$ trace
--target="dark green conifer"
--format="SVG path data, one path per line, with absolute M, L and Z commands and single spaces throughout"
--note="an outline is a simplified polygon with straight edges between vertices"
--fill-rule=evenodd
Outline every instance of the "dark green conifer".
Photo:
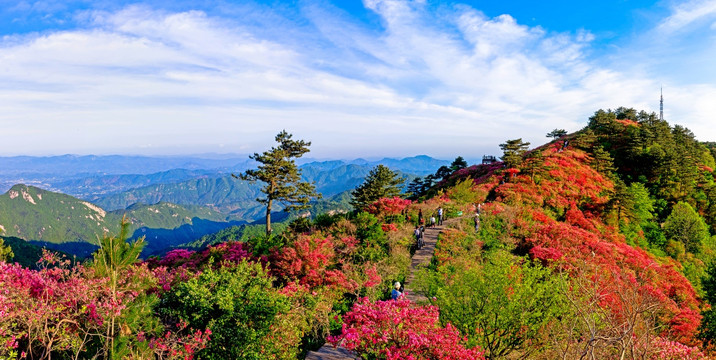
M 362 184 L 352 191 L 351 205 L 358 210 L 362 210 L 368 205 L 381 198 L 399 196 L 401 193 L 401 188 L 405 180 L 400 177 L 398 173 L 391 170 L 387 167 L 383 165 L 378 165 L 372 169 Z
M 294 161 L 309 151 L 310 142 L 306 142 L 302 140 L 292 140 L 292 135 L 283 130 L 274 138 L 278 145 L 261 154 L 255 153 L 248 157 L 260 163 L 257 169 L 248 170 L 244 173 L 234 177 L 250 181 L 260 181 L 266 184 L 261 190 L 266 196 L 265 198 L 256 198 L 258 202 L 266 205 L 266 234 L 270 235 L 272 231 L 271 224 L 271 213 L 275 201 L 284 205 L 284 211 L 290 211 L 308 208 L 310 200 L 322 197 L 315 190 L 314 184 L 301 180 L 301 172 Z

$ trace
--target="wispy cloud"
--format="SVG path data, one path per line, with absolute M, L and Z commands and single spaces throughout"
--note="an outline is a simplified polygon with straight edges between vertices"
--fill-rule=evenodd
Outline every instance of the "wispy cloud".
M 366 0 L 364 5 L 380 17 L 382 27 L 370 27 L 327 5 L 310 4 L 301 9 L 299 19 L 259 6 L 231 9 L 231 16 L 210 15 L 201 10 L 175 12 L 138 4 L 115 11 L 89 10 L 76 13 L 74 18 L 83 25 L 75 29 L 5 37 L 0 44 L 0 140 L 6 153 L 91 152 L 143 152 L 149 148 L 159 152 L 256 151 L 265 147 L 277 131 L 284 128 L 312 141 L 315 156 L 352 156 L 429 154 L 479 156 L 485 152 L 496 153 L 497 145 L 508 138 L 522 137 L 534 143 L 542 143 L 545 133 L 554 128 L 579 129 L 595 109 L 624 105 L 647 109 L 655 109 L 659 80 L 598 64 L 588 52 L 595 36 L 584 30 L 561 34 L 523 25 L 507 14 L 492 18 L 466 5 L 433 8 L 420 1 Z M 704 98 L 716 93 L 710 85 L 697 88 L 679 87 L 678 110 L 683 117 L 707 114 L 708 106 L 688 106 L 691 99 Z M 697 133 L 704 124 L 694 121 Z
M 694 0 L 675 5 L 670 15 L 659 24 L 658 29 L 665 33 L 672 33 L 683 29 L 700 22 L 709 21 L 711 24 L 716 18 L 716 1 L 712 0 Z

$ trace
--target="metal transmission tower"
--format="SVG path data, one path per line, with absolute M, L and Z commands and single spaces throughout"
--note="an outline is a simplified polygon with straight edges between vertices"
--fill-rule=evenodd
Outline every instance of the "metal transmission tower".
M 662 121 L 664 120 L 663 111 L 663 86 L 661 89 L 660 106 L 660 120 Z

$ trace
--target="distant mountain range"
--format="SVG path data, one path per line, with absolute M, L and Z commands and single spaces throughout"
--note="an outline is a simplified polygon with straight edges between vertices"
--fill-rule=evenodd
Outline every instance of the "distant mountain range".
M 234 173 L 238 173 L 256 165 L 247 157 L 202 158 L 198 157 L 150 157 L 113 155 L 109 156 L 86 156 L 64 155 L 49 157 L 0 157 L 0 192 L 4 192 L 16 184 L 26 184 L 53 191 L 64 193 L 90 201 L 94 201 L 105 196 L 145 186 L 174 183 L 201 178 L 217 178 Z M 368 161 L 363 159 L 322 161 L 308 161 L 302 158 L 301 167 L 308 178 L 316 178 L 316 173 L 332 170 L 345 166 L 356 165 L 365 173 L 378 164 L 382 164 L 406 174 L 412 174 L 420 176 L 435 172 L 440 166 L 449 164 L 451 161 L 435 159 L 424 155 L 400 159 L 386 158 L 375 161 Z M 326 188 L 333 195 L 341 191 Z M 357 168 L 345 170 L 355 172 Z
M 83 257 L 89 255 L 95 248 L 98 238 L 107 233 L 114 234 L 118 232 L 121 219 L 125 215 L 131 222 L 132 239 L 145 235 L 148 244 L 145 250 L 145 254 L 156 252 L 164 248 L 191 241 L 231 226 L 239 225 L 247 223 L 208 208 L 193 206 L 186 207 L 174 204 L 162 203 L 152 205 L 135 204 L 126 209 L 109 212 L 94 204 L 64 194 L 52 192 L 25 185 L 16 185 L 0 197 L 0 232 L 5 236 L 22 238 L 35 244 L 60 250 Z
M 126 216 L 132 223 L 132 238 L 146 236 L 147 242 L 144 255 L 160 253 L 168 248 L 191 242 L 229 227 L 242 226 L 250 223 L 259 224 L 263 221 L 265 208 L 255 200 L 262 196 L 259 184 L 238 180 L 230 176 L 255 165 L 245 159 L 152 158 L 117 156 L 61 156 L 44 158 L 24 157 L 0 158 L 0 182 L 5 184 L 27 176 L 31 185 L 13 184 L 0 198 L 0 235 L 25 239 L 30 243 L 55 249 L 83 257 L 94 251 L 97 239 L 106 233 L 117 234 L 122 216 Z M 385 164 L 406 177 L 406 184 L 418 175 L 425 175 L 450 162 L 423 156 L 402 159 L 383 159 L 379 161 L 354 160 L 314 161 L 305 163 L 300 166 L 304 180 L 313 182 L 324 198 L 312 204 L 312 208 L 306 211 L 315 215 L 326 211 L 349 211 L 350 191 L 360 184 L 377 163 Z M 275 220 L 285 219 L 287 214 L 277 213 Z M 184 166 L 192 168 L 166 168 L 172 166 Z

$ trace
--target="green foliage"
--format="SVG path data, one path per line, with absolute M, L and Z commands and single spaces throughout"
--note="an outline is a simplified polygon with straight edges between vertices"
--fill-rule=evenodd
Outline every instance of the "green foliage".
M 296 233 L 305 233 L 310 231 L 312 224 L 311 219 L 307 217 L 298 217 L 293 220 L 289 223 L 288 228 L 291 232 Z
M 667 238 L 673 240 L 681 242 L 685 247 L 687 251 L 694 253 L 699 253 L 704 242 L 706 242 L 710 237 L 707 226 L 703 219 L 688 203 L 680 202 L 672 208 L 672 212 L 667 218 L 664 224 L 664 231 Z
M 0 237 L 0 239 L 4 241 L 5 246 L 12 250 L 13 256 L 10 260 L 13 263 L 17 263 L 26 268 L 35 268 L 42 255 L 43 248 L 29 243 L 22 239 L 15 237 Z M 70 258 L 65 254 L 58 251 L 58 255 L 62 258 Z
M 639 224 L 643 224 L 653 218 L 653 213 L 654 209 L 653 202 L 648 191 L 644 185 L 640 183 L 633 183 L 627 188 L 627 193 L 631 203 L 632 207 L 633 220 Z
M 528 149 L 530 142 L 523 142 L 521 138 L 518 139 L 508 140 L 506 142 L 499 145 L 504 154 L 501 158 L 509 168 L 519 167 L 522 162 L 523 156 Z
M 648 222 L 643 228 L 645 238 L 646 238 L 649 245 L 655 248 L 659 249 L 663 249 L 666 245 L 667 241 L 666 237 L 663 232 L 659 225 L 653 222 Z
M 473 190 L 473 180 L 469 178 L 458 182 L 451 190 L 448 195 L 449 198 L 454 201 L 458 204 L 468 204 L 475 203 L 478 197 L 478 193 Z
M 662 240 L 663 235 L 660 236 L 661 231 L 653 221 L 654 202 L 651 198 L 648 191 L 642 183 L 633 183 L 626 188 L 622 181 L 616 180 L 615 193 L 612 199 L 612 204 L 616 208 L 619 225 L 621 231 L 627 238 L 630 245 L 637 245 L 646 248 L 649 244 L 661 246 L 665 245 L 665 239 Z M 647 236 L 647 231 L 651 232 Z
M 106 277 L 110 277 L 110 286 L 116 286 L 118 281 L 119 274 L 137 262 L 142 249 L 144 245 L 144 239 L 140 238 L 131 243 L 127 242 L 129 228 L 130 224 L 126 218 L 123 218 L 121 222 L 120 231 L 117 236 L 105 235 L 99 242 L 100 247 L 93 256 L 93 266 L 98 276 Z
M 486 355 L 491 359 L 507 357 L 514 350 L 533 351 L 539 347 L 540 332 L 557 319 L 566 309 L 566 300 L 562 294 L 554 290 L 563 286 L 564 279 L 555 275 L 548 269 L 524 259 L 516 259 L 505 252 L 496 252 L 479 268 L 472 268 L 454 272 L 448 281 L 435 292 L 436 304 L 441 308 L 441 320 L 445 323 L 451 323 L 467 336 L 469 346 L 479 345 L 487 351 Z
M 144 239 L 140 238 L 131 243 L 126 242 L 130 224 L 126 218 L 122 218 L 120 225 L 120 231 L 117 236 L 105 235 L 99 242 L 100 248 L 94 253 L 92 265 L 96 276 L 107 278 L 109 288 L 113 303 L 118 303 L 117 293 L 121 290 L 127 290 L 122 287 L 133 287 L 138 285 L 131 282 L 125 285 L 126 273 L 138 260 L 144 246 Z M 120 359 L 125 357 L 127 348 L 126 343 L 132 341 L 121 335 L 125 328 L 133 328 L 136 322 L 149 317 L 153 300 L 151 296 L 142 295 L 137 300 L 137 305 L 146 305 L 136 307 L 131 311 L 120 314 L 114 314 L 110 316 L 107 332 L 103 348 L 106 357 L 110 357 L 114 359 Z M 146 310 L 137 314 L 142 309 Z M 141 303 L 148 302 L 148 304 Z
M 277 323 L 278 315 L 289 311 L 289 301 L 272 286 L 272 280 L 260 264 L 243 261 L 234 267 L 222 267 L 217 270 L 208 267 L 198 276 L 178 284 L 168 293 L 162 296 L 159 311 L 164 316 L 184 320 L 193 328 L 210 328 L 212 333 L 208 347 L 199 353 L 199 359 L 263 359 L 274 358 L 285 350 L 276 348 L 276 342 L 266 341 L 273 328 L 280 328 L 281 324 Z
M 455 171 L 466 168 L 468 164 L 465 159 L 461 156 L 457 156 L 454 161 L 451 163 L 450 168 L 453 171 Z
M 559 129 L 555 128 L 555 129 L 548 133 L 547 134 L 546 136 L 549 138 L 557 139 L 563 136 L 567 135 L 567 131 L 563 129 Z
M 372 203 L 382 198 L 399 196 L 401 193 L 401 187 L 405 180 L 400 177 L 398 173 L 391 170 L 387 167 L 383 165 L 378 165 L 370 171 L 364 182 L 360 185 L 351 193 L 352 197 L 351 204 L 356 210 L 362 210 Z
M 381 223 L 377 217 L 367 212 L 360 212 L 352 219 L 357 229 L 356 234 L 359 241 L 360 239 L 360 248 L 356 254 L 355 259 L 356 263 L 363 263 L 369 261 L 377 261 L 387 257 L 390 249 L 387 237 L 381 228 Z
M 716 311 L 713 306 L 716 305 L 716 261 L 712 261 L 707 267 L 705 276 L 702 279 L 701 283 L 705 294 L 704 299 L 713 307 L 710 309 L 702 312 L 703 317 L 699 331 L 699 337 L 707 343 L 712 345 L 716 343 Z
M 255 255 L 269 255 L 272 251 L 283 248 L 288 242 L 288 238 L 282 233 L 281 234 L 271 233 L 269 234 L 262 233 L 249 237 L 247 241 L 245 241 L 249 244 L 252 251 Z
M 503 218 L 496 216 L 488 216 L 482 215 L 480 225 L 478 236 L 484 243 L 484 248 L 486 251 L 503 248 L 505 244 L 503 240 L 507 235 L 507 226 L 505 221 Z
M 321 198 L 320 194 L 316 193 L 314 184 L 301 181 L 301 172 L 295 163 L 295 159 L 299 158 L 309 151 L 310 142 L 306 142 L 302 140 L 292 140 L 292 135 L 283 130 L 274 138 L 278 145 L 261 154 L 255 153 L 249 157 L 261 164 L 255 169 L 249 170 L 237 177 L 247 181 L 260 181 L 266 184 L 260 189 L 267 197 L 255 199 L 259 202 L 266 205 L 266 233 L 271 234 L 271 213 L 274 202 L 284 204 L 284 211 L 289 211 L 308 208 L 309 201 L 314 198 Z
M 14 254 L 12 249 L 9 245 L 5 245 L 3 240 L 4 239 L 0 238 L 0 261 L 4 261 L 9 262 L 14 258 Z
M 597 145 L 592 148 L 593 157 L 592 164 L 594 169 L 604 174 L 611 174 L 615 169 L 614 165 L 614 161 L 609 152 L 605 150 L 602 146 Z

